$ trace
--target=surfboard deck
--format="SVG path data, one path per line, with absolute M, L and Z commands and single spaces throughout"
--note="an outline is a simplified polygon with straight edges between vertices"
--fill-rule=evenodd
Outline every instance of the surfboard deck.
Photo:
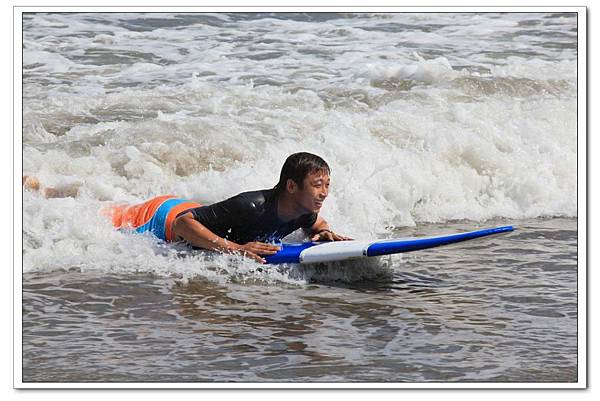
M 501 233 L 509 232 L 515 230 L 511 225 L 473 231 L 437 236 L 404 238 L 370 241 L 307 242 L 303 243 L 282 243 L 282 249 L 276 254 L 265 257 L 267 264 L 296 263 L 307 264 L 311 263 L 328 262 L 379 256 L 414 251 L 436 247 Z

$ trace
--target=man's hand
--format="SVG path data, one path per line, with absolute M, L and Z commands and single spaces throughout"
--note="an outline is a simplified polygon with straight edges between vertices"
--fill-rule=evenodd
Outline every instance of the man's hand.
M 243 245 L 241 245 L 234 250 L 234 253 L 238 253 L 246 257 L 253 259 L 262 264 L 266 263 L 265 259 L 258 255 L 272 255 L 277 253 L 281 248 L 281 247 L 274 245 L 258 242 L 250 242 Z
M 192 213 L 189 212 L 176 218 L 173 228 L 174 236 L 182 238 L 192 245 L 200 248 L 228 253 L 240 254 L 264 264 L 267 261 L 259 255 L 271 255 L 277 253 L 280 249 L 279 247 L 261 242 L 251 242 L 241 245 L 224 239 L 213 233 L 207 228 L 193 218 Z
M 324 229 L 315 234 L 311 237 L 311 241 L 341 241 L 352 240 L 352 238 L 347 237 L 340 235 L 337 234 L 329 230 Z

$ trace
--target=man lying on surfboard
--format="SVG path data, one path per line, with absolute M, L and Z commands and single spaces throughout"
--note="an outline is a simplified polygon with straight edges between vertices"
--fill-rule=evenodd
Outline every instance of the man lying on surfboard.
M 352 239 L 333 232 L 319 212 L 328 195 L 330 182 L 330 168 L 322 158 L 313 154 L 302 152 L 289 155 L 282 168 L 279 181 L 274 188 L 242 193 L 220 202 L 206 206 L 170 195 L 159 196 L 141 204 L 111 206 L 102 212 L 111 218 L 114 226 L 120 229 L 130 229 L 140 233 L 149 231 L 166 242 L 183 240 L 195 247 L 231 253 L 238 253 L 262 263 L 266 262 L 263 256 L 276 254 L 280 247 L 267 243 L 278 240 L 301 228 L 310 236 L 312 241 L 339 241 Z M 39 182 L 33 177 L 25 176 L 22 183 L 27 189 L 40 190 Z M 43 194 L 48 197 L 60 196 L 59 190 L 45 187 Z

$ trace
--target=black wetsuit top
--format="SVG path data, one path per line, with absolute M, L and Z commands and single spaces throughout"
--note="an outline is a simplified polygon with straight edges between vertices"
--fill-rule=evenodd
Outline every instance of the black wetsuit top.
M 270 189 L 241 193 L 229 199 L 207 206 L 203 206 L 190 210 L 194 218 L 218 236 L 239 244 L 255 241 L 265 242 L 276 241 L 286 236 L 300 228 L 310 228 L 317 220 L 317 213 L 308 213 L 288 222 L 280 220 L 277 213 L 277 195 L 274 189 Z

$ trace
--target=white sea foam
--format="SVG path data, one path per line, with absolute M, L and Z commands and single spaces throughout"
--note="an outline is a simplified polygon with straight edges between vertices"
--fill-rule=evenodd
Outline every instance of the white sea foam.
M 399 64 L 391 63 L 388 65 L 382 63 L 378 63 L 374 65 L 367 65 L 367 77 L 372 80 L 387 80 L 391 79 L 398 80 L 413 80 L 420 83 L 431 84 L 454 79 L 461 75 L 459 72 L 455 71 L 445 57 L 440 57 L 429 60 L 425 60 L 417 54 L 415 54 L 416 61 L 408 64 Z
M 48 199 L 27 192 L 24 199 L 24 267 L 26 271 L 71 268 L 128 271 L 150 271 L 187 277 L 197 273 L 215 280 L 255 280 L 301 282 L 316 278 L 351 280 L 376 276 L 383 266 L 366 264 L 341 272 L 339 268 L 268 270 L 259 271 L 253 261 L 231 261 L 231 257 L 181 256 L 182 251 L 165 248 L 148 237 L 117 233 L 97 211 L 111 202 L 137 202 L 168 192 L 209 204 L 243 191 L 274 186 L 284 159 L 295 151 L 311 151 L 324 157 L 332 167 L 332 188 L 322 212 L 335 229 L 359 239 L 390 235 L 391 228 L 457 220 L 518 219 L 545 216 L 576 216 L 576 84 L 575 19 L 541 14 L 486 14 L 482 15 L 400 14 L 344 16 L 320 22 L 303 19 L 241 19 L 225 14 L 206 15 L 213 19 L 156 14 L 151 21 L 134 14 L 32 14 L 24 21 L 24 173 L 38 176 L 44 185 L 80 188 L 76 198 Z

